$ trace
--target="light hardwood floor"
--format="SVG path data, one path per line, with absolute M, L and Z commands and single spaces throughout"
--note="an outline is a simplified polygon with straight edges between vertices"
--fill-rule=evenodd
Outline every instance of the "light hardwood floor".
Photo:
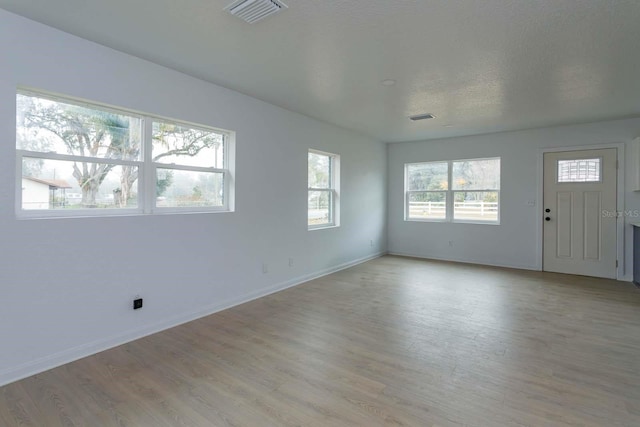
M 640 291 L 631 284 L 598 279 L 387 256 L 302 285 L 154 335 L 0 388 L 0 425 L 5 426 L 381 426 L 640 426 Z

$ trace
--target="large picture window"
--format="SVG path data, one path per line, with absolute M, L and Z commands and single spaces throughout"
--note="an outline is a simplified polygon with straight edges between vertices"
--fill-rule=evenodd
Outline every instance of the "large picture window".
M 314 229 L 335 226 L 339 225 L 339 202 L 338 198 L 339 190 L 339 156 L 335 154 L 321 152 L 313 150 L 309 150 L 308 155 L 308 225 L 309 229 Z
M 412 221 L 438 221 L 484 223 L 499 223 L 500 215 L 500 158 L 490 158 L 437 162 L 411 163 L 405 165 L 405 220 Z
M 229 133 L 209 128 L 176 122 L 28 92 L 18 92 L 17 98 L 16 152 L 18 173 L 17 208 L 19 216 L 32 217 L 142 213 L 220 211 L 229 210 L 230 183 L 229 152 Z

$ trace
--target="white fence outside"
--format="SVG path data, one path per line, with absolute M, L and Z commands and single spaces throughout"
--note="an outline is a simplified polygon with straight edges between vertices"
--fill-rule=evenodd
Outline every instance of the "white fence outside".
M 473 220 L 496 221 L 498 217 L 498 202 L 470 201 L 454 202 L 454 211 L 456 219 Z M 411 202 L 409 205 L 409 218 L 418 219 L 423 218 L 425 219 L 444 218 L 446 214 L 446 206 L 445 202 Z

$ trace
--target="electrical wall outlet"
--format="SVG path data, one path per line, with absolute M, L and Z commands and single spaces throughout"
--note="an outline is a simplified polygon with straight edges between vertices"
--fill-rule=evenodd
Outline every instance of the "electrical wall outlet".
M 267 274 L 269 270 L 268 265 L 269 264 L 263 263 L 262 266 L 262 270 L 263 274 Z
M 138 298 L 133 300 L 133 308 L 134 310 L 141 309 L 143 306 L 143 300 L 142 298 Z

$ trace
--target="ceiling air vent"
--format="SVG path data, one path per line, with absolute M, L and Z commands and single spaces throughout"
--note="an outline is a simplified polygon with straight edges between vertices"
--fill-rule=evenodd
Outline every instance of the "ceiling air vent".
M 285 4 L 278 0 L 239 0 L 234 2 L 225 8 L 229 13 L 243 20 L 248 23 L 252 24 L 259 21 L 268 16 L 287 8 Z
M 409 118 L 410 120 L 415 121 L 431 119 L 435 118 L 436 117 L 432 114 L 420 114 L 418 115 L 410 116 Z

